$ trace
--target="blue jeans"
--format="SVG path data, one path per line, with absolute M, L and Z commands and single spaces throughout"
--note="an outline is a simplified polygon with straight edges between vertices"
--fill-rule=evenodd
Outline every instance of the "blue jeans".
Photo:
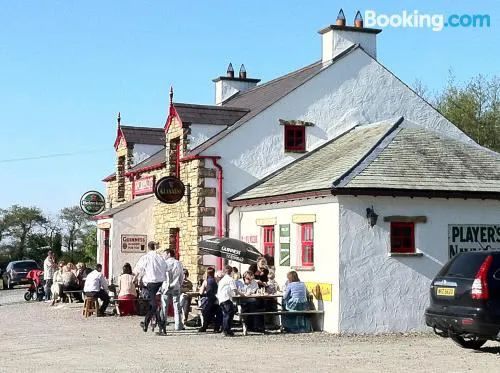
M 171 301 L 173 301 L 174 314 L 175 326 L 175 330 L 183 330 L 184 328 L 182 320 L 182 308 L 180 300 L 180 290 L 169 289 L 162 297 L 162 308 L 161 315 L 162 323 L 166 324 L 167 317 L 168 311 L 168 306 Z
M 146 312 L 144 323 L 147 328 L 151 320 L 152 316 L 156 314 L 156 294 L 161 287 L 163 282 L 158 282 L 156 283 L 149 283 L 146 285 L 147 295 L 149 302 L 149 308 L 147 314 Z M 165 328 L 165 327 L 165 325 L 160 318 L 157 322 L 161 331 Z
M 50 300 L 51 298 L 51 287 L 53 283 L 53 279 L 48 279 L 44 281 L 44 288 L 45 296 L 45 300 Z
M 223 317 L 222 322 L 222 328 L 224 333 L 227 334 L 232 334 L 232 326 L 233 318 L 235 313 L 235 309 L 232 301 L 228 300 L 220 304 L 220 305 L 222 312 Z

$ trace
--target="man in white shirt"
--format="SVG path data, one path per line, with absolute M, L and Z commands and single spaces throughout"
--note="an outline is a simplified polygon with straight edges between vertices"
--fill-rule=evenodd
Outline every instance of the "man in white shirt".
M 141 326 L 144 332 L 147 332 L 149 324 L 153 315 L 156 313 L 156 295 L 166 278 L 166 263 L 163 257 L 156 252 L 157 242 L 150 241 L 148 244 L 148 253 L 142 256 L 134 267 L 134 273 L 137 277 L 141 277 L 144 285 L 144 289 L 149 301 L 149 309 L 145 316 L 144 322 L 141 322 Z M 165 331 L 165 326 L 158 312 L 157 318 L 160 332 L 161 333 Z
M 53 283 L 53 279 L 54 273 L 56 266 L 54 255 L 52 251 L 48 251 L 46 259 L 44 261 L 44 284 L 45 300 L 46 302 L 50 301 L 51 297 L 51 287 Z
M 222 311 L 223 317 L 222 324 L 223 332 L 225 336 L 234 336 L 234 332 L 232 330 L 232 323 L 235 312 L 235 308 L 232 299 L 236 292 L 236 285 L 234 280 L 232 277 L 232 266 L 226 265 L 224 269 L 225 276 L 219 281 L 218 286 L 217 297 Z
M 168 306 L 173 300 L 175 327 L 175 331 L 184 330 L 182 319 L 182 309 L 180 299 L 180 291 L 184 278 L 182 264 L 175 257 L 175 251 L 171 249 L 166 251 L 165 263 L 167 268 L 166 275 L 166 279 L 162 286 L 162 319 L 166 323 L 167 318 Z
M 97 316 L 105 316 L 105 312 L 108 306 L 110 299 L 108 293 L 108 285 L 106 279 L 101 272 L 102 270 L 102 265 L 97 263 L 95 270 L 89 273 L 87 276 L 84 287 L 84 292 L 86 296 L 97 298 L 101 300 L 101 306 L 98 312 Z

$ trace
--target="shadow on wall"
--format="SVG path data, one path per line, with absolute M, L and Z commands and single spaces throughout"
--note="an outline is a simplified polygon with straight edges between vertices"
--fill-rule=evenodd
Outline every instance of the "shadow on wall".
M 390 258 L 395 260 L 417 272 L 431 281 L 433 280 L 436 275 L 445 263 L 442 263 L 436 259 L 429 255 L 424 252 L 422 257 L 400 257 L 396 256 Z

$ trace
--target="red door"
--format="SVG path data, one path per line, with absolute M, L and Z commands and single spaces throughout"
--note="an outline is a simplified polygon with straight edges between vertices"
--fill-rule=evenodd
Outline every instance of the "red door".
M 108 229 L 104 229 L 104 238 L 103 242 L 104 246 L 103 255 L 103 273 L 104 277 L 108 278 L 109 270 L 109 240 L 110 230 Z

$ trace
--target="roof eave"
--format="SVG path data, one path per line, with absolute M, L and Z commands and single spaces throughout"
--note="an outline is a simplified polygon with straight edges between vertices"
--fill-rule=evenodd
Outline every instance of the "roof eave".
M 331 196 L 331 189 L 321 189 L 319 190 L 308 191 L 286 194 L 265 197 L 261 197 L 245 199 L 237 200 L 231 200 L 228 202 L 229 206 L 236 207 L 240 207 L 256 205 L 275 203 L 284 202 L 301 199 L 305 199 Z
M 427 189 L 377 188 L 357 188 L 348 187 L 344 188 L 331 188 L 331 194 L 336 196 L 341 195 L 360 196 L 358 195 L 371 196 L 381 196 L 419 198 L 444 198 L 448 199 L 452 198 L 457 199 L 483 199 L 500 200 L 500 191 L 463 191 Z

